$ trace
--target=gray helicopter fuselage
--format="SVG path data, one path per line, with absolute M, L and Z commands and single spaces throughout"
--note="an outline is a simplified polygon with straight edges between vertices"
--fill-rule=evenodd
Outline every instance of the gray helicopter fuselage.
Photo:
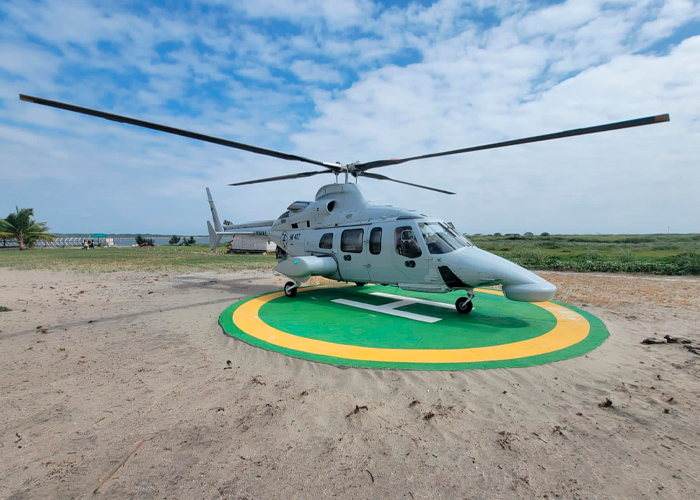
M 478 286 L 501 285 L 506 296 L 511 299 L 530 302 L 550 300 L 557 288 L 535 274 L 507 260 L 479 249 L 457 232 L 451 224 L 415 211 L 373 204 L 365 199 L 356 184 L 328 184 L 319 190 L 314 202 L 295 202 L 264 231 L 280 248 L 277 270 L 299 284 L 314 274 L 341 281 L 395 285 L 407 290 L 444 293 L 456 289 L 470 290 Z

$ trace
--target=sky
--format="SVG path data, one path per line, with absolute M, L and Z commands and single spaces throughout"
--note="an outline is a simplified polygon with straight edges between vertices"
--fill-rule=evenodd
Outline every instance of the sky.
M 458 192 L 452 196 L 361 177 L 358 182 L 369 201 L 417 210 L 454 223 L 463 233 L 700 233 L 700 1 L 685 0 L 492 1 L 254 0 L 223 1 L 1 0 L 0 5 L 0 218 L 20 207 L 34 208 L 35 218 L 59 233 L 206 234 L 206 220 L 211 218 L 204 188 L 210 187 L 221 217 L 236 222 L 276 218 L 294 200 L 312 200 L 321 185 L 334 182 L 333 175 L 231 188 L 229 183 L 319 169 L 315 165 L 286 161 L 19 101 L 20 93 L 71 103 L 329 162 L 347 163 L 410 156 L 666 113 L 672 121 L 645 127 L 407 163 L 373 171 L 390 177 Z

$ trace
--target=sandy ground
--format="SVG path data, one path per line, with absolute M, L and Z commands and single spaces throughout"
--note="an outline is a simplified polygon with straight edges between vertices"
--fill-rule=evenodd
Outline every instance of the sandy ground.
M 340 368 L 291 358 L 259 349 L 224 336 L 216 321 L 221 311 L 236 299 L 278 289 L 283 280 L 266 272 L 175 274 L 134 272 L 94 275 L 0 269 L 0 304 L 13 310 L 0 313 L 0 498 L 312 498 L 500 499 L 521 498 L 700 499 L 700 357 L 677 344 L 644 346 L 639 341 L 654 334 L 685 337 L 700 345 L 700 279 L 690 279 L 542 273 L 560 287 L 559 299 L 591 311 L 605 321 L 612 335 L 601 347 L 583 357 L 538 367 L 458 372 L 420 372 Z M 614 403 L 610 408 L 598 406 L 608 398 Z

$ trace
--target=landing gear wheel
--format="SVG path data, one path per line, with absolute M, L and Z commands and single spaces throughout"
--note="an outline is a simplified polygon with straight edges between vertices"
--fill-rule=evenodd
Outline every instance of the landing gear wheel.
M 471 312 L 473 308 L 473 304 L 471 300 L 467 297 L 460 297 L 455 303 L 456 308 L 459 313 L 463 314 L 467 314 Z
M 365 286 L 366 283 L 362 282 L 355 282 L 356 286 L 361 287 Z
M 285 284 L 284 288 L 284 292 L 287 297 L 295 297 L 297 293 L 297 287 L 294 282 L 289 281 Z

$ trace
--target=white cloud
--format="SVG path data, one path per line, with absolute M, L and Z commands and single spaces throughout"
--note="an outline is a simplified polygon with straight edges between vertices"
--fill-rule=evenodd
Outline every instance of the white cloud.
M 301 81 L 315 82 L 332 83 L 341 84 L 343 80 L 341 73 L 327 64 L 321 64 L 306 60 L 296 60 L 291 64 L 290 69 Z
M 359 24 L 374 10 L 373 4 L 368 0 L 245 0 L 235 3 L 236 8 L 243 10 L 248 16 L 265 19 L 278 18 L 302 23 L 320 19 L 324 21 L 330 26 L 336 28 L 343 28 Z
M 663 2 L 657 16 L 644 23 L 640 31 L 640 38 L 644 40 L 657 40 L 671 35 L 674 29 L 680 26 L 700 17 L 700 4 L 687 0 L 671 0 Z

